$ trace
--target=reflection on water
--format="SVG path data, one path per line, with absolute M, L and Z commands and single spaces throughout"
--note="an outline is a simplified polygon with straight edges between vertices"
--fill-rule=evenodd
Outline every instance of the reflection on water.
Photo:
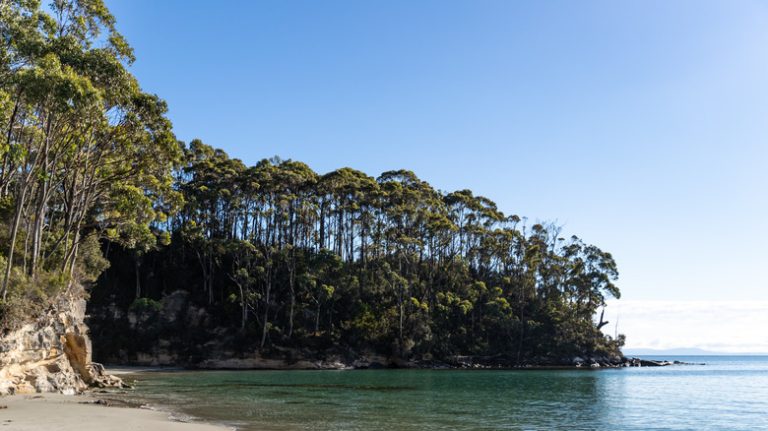
M 532 370 L 521 371 L 471 370 L 252 371 L 151 373 L 139 376 L 140 381 L 133 396 L 151 404 L 164 406 L 199 418 L 234 425 L 244 430 L 439 430 L 561 430 L 734 429 L 768 429 L 768 357 L 736 358 L 715 358 L 707 359 L 708 365 L 604 370 Z

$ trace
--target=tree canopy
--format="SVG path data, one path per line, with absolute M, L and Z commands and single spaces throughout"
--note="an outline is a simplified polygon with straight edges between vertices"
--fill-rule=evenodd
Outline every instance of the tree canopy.
M 72 281 L 94 282 L 110 263 L 114 267 L 101 277 L 94 294 L 102 290 L 126 302 L 143 304 L 178 290 L 186 291 L 215 319 L 210 324 L 237 331 L 258 350 L 284 346 L 348 346 L 408 357 L 440 357 L 459 354 L 512 355 L 522 362 L 525 358 L 616 351 L 622 342 L 603 335 L 593 319 L 608 297 L 619 297 L 616 265 L 611 255 L 574 237 L 562 238 L 558 227 L 504 214 L 493 201 L 464 189 L 445 194 L 407 170 L 387 171 L 376 178 L 348 167 L 319 175 L 304 163 L 276 158 L 261 160 L 252 167 L 198 140 L 183 145 L 175 139 L 163 100 L 143 91 L 128 69 L 135 54 L 115 28 L 115 20 L 101 0 L 7 0 L 0 3 L 0 220 L 2 224 L 0 304 L 5 321 L 17 305 L 39 303 Z M 112 250 L 108 262 L 101 252 Z
M 9 235 L 3 239 L 2 280 L 0 296 L 7 303 L 10 291 L 18 300 L 39 287 L 49 288 L 51 275 L 65 283 L 67 278 L 94 279 L 106 264 L 99 256 L 98 239 L 107 236 L 130 245 L 152 243 L 156 240 L 149 228 L 150 222 L 164 218 L 174 202 L 171 169 L 182 154 L 166 115 L 166 104 L 156 96 L 144 92 L 126 68 L 133 60 L 132 50 L 114 27 L 115 20 L 101 0 L 53 0 L 46 7 L 36 0 L 9 0 L 0 3 L 0 107 L 0 210 Z
M 175 189 L 184 196 L 184 206 L 155 229 L 169 232 L 171 244 L 139 257 L 129 253 L 125 259 L 140 259 L 153 276 L 140 277 L 146 287 L 133 298 L 122 288 L 124 305 L 145 296 L 156 300 L 178 289 L 185 290 L 219 319 L 214 325 L 237 329 L 257 348 L 312 345 L 347 346 L 407 357 L 442 357 L 461 354 L 510 355 L 522 361 L 532 358 L 616 352 L 620 341 L 604 336 L 593 319 L 608 297 L 619 297 L 616 263 L 610 254 L 575 237 L 562 238 L 556 225 L 531 224 L 516 215 L 506 216 L 493 202 L 466 189 L 444 194 L 408 170 L 387 171 L 376 178 L 346 167 L 320 175 L 301 162 L 265 158 L 252 167 L 196 140 L 184 149 L 184 162 L 175 173 Z M 126 278 L 111 276 L 114 284 Z M 114 255 L 113 262 L 125 262 Z

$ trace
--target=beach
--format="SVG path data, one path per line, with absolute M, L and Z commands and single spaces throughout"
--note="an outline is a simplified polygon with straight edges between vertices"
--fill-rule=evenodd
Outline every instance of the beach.
M 70 396 L 58 394 L 37 394 L 35 395 L 19 395 L 0 397 L 0 430 L 29 431 L 195 431 L 220 431 L 229 430 L 226 427 L 199 423 L 190 423 L 173 421 L 167 412 L 163 412 L 140 408 L 114 407 L 94 403 L 100 399 L 93 395 Z

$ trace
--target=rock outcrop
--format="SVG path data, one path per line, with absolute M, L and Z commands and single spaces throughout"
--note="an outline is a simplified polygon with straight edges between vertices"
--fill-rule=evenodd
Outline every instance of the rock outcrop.
M 28 323 L 0 338 L 0 395 L 37 393 L 42 392 L 57 392 L 67 394 L 77 394 L 90 387 L 122 387 L 123 383 L 119 378 L 106 374 L 102 365 L 91 362 L 91 343 L 88 333 L 88 328 L 84 323 L 86 304 L 82 287 L 75 285 L 59 297 L 58 301 L 34 321 Z

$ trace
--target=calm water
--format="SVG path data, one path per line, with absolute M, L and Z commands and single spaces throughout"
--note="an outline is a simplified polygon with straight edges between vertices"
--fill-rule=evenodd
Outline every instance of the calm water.
M 768 429 L 768 357 L 667 357 L 708 365 L 600 370 L 472 371 L 448 370 L 256 371 L 150 373 L 141 375 L 133 396 L 151 404 L 209 421 L 231 425 L 243 430 L 743 430 Z

